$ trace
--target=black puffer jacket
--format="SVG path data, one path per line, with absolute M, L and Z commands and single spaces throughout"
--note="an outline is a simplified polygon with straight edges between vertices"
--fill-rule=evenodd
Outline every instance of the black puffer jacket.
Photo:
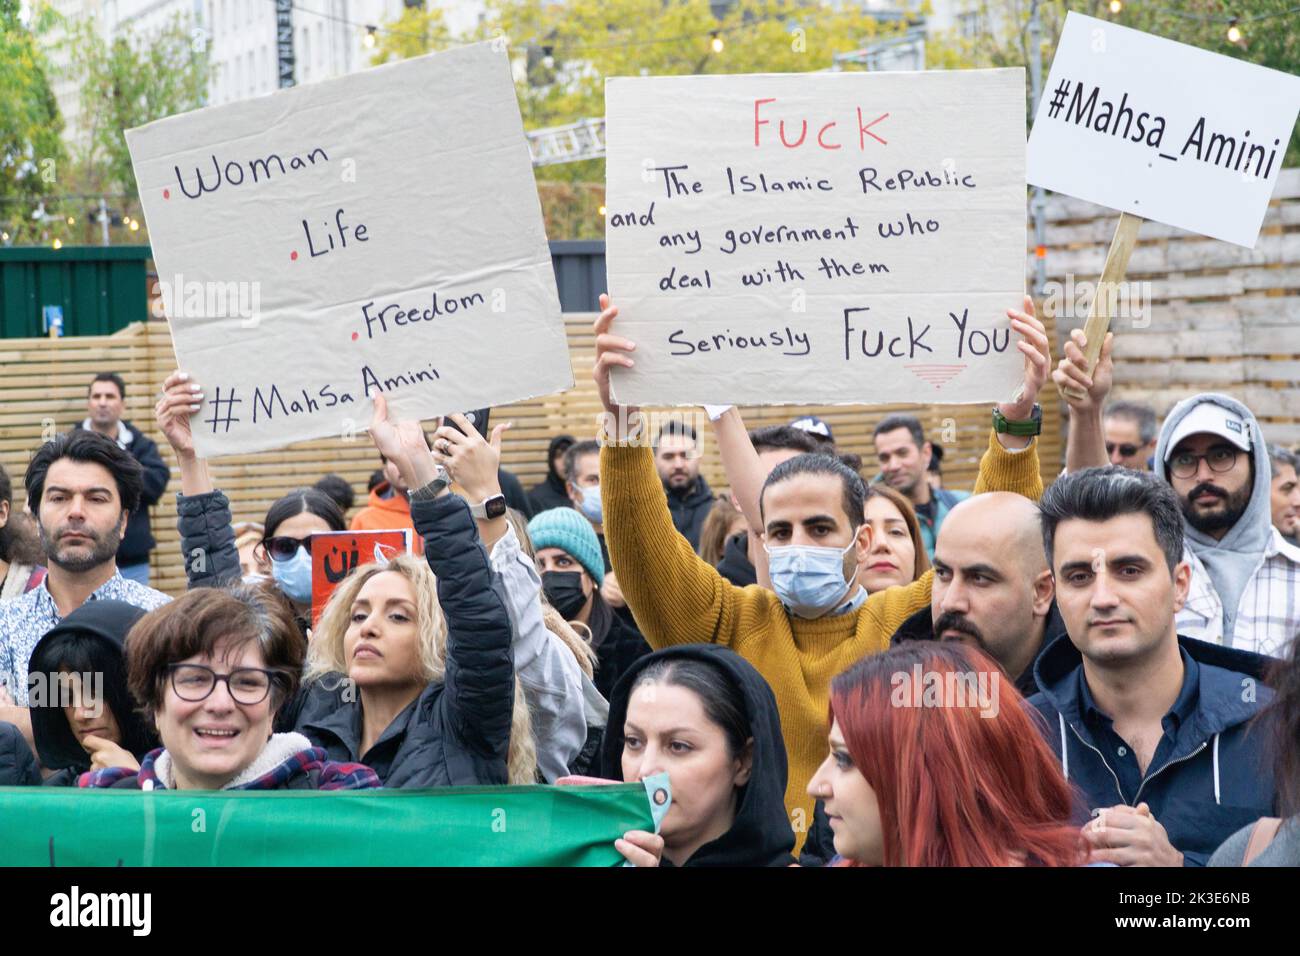
M 412 519 L 425 544 L 426 557 L 437 578 L 438 598 L 448 626 L 445 681 L 428 685 L 418 698 L 393 720 L 370 749 L 361 754 L 362 706 L 359 693 L 350 692 L 342 674 L 327 675 L 308 684 L 298 701 L 295 729 L 326 750 L 330 760 L 362 763 L 372 768 L 388 788 L 506 784 L 507 755 L 514 703 L 514 674 L 511 648 L 513 632 L 505 605 L 494 585 L 490 564 L 465 501 L 449 494 L 434 501 L 412 500 Z
M 37 785 L 41 784 L 41 777 L 33 753 L 17 727 L 11 723 L 0 721 L 0 786 L 16 786 Z
M 181 549 L 187 576 L 188 587 L 220 587 L 240 582 L 242 571 L 236 546 L 229 500 L 220 490 L 192 496 L 177 494 L 178 529 L 181 536 Z
M 753 760 L 749 781 L 740 791 L 735 819 L 727 833 L 697 849 L 683 865 L 691 867 L 716 866 L 786 866 L 793 862 L 794 836 L 784 803 L 787 778 L 787 759 L 775 697 L 768 683 L 750 663 L 730 649 L 710 644 L 689 644 L 666 648 L 638 660 L 623 676 L 611 696 L 608 721 L 602 747 L 601 772 L 606 779 L 622 779 L 622 758 L 628 702 L 639 674 L 655 662 L 666 659 L 702 660 L 723 670 L 741 692 L 753 742 Z

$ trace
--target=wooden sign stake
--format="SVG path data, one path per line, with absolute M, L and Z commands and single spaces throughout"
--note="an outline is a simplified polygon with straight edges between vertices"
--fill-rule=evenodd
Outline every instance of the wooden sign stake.
M 1120 284 L 1124 279 L 1128 264 L 1143 218 L 1124 211 L 1120 217 L 1106 257 L 1101 276 L 1084 328 L 1087 344 L 1085 356 L 1089 376 L 1094 372 L 1105 337 L 1116 309 Z M 1085 396 L 1076 389 L 1066 389 L 1067 397 L 1081 401 Z

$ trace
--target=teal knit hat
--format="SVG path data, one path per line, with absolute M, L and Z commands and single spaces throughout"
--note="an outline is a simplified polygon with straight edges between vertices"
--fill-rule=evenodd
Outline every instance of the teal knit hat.
M 574 508 L 558 507 L 539 513 L 529 522 L 527 529 L 536 551 L 551 547 L 562 549 L 575 559 L 590 575 L 598 587 L 602 584 L 605 572 L 600 542 L 589 520 Z

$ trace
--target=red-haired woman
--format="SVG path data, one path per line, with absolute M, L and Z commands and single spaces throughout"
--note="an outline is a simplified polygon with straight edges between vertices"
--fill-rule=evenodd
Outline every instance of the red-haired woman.
M 975 649 L 956 643 L 912 642 L 862 660 L 832 681 L 830 753 L 809 784 L 809 793 L 824 801 L 840 864 L 900 866 L 1075 866 L 1087 862 L 1079 827 L 1071 822 L 1072 796 L 1058 764 L 1026 711 L 1020 695 L 994 662 Z

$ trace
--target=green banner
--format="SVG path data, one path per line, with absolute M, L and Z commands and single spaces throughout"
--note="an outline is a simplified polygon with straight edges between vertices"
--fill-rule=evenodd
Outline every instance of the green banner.
M 150 791 L 48 787 L 0 788 L 0 866 L 613 866 L 624 862 L 613 842 L 629 829 L 655 831 L 670 801 L 665 774 L 640 783 L 603 786 L 531 786 L 446 788 L 429 790 L 291 791 Z

